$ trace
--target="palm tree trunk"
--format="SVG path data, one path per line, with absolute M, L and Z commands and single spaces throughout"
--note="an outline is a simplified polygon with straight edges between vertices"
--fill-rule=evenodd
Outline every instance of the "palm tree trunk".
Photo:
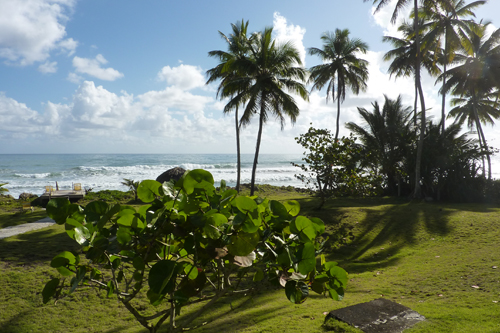
M 235 120 L 236 134 L 237 154 L 237 175 L 236 186 L 236 190 L 239 194 L 240 188 L 241 166 L 241 162 L 240 143 L 239 130 L 238 111 L 238 107 L 236 107 L 235 114 Z
M 337 95 L 337 102 L 338 106 L 336 122 L 336 127 L 335 142 L 337 142 L 339 132 L 339 128 L 340 110 L 340 92 L 338 88 Z
M 475 121 L 479 139 L 480 145 L 482 151 L 486 151 L 488 150 L 486 140 L 482 128 L 478 114 L 477 109 L 477 101 L 475 92 L 474 91 L 472 95 L 473 101 L 473 109 Z M 489 153 L 485 156 L 487 157 L 488 165 L 488 179 L 491 180 L 491 159 Z M 483 177 L 485 177 L 485 165 L 484 156 L 482 157 L 483 165 Z
M 414 108 L 414 115 L 413 119 L 415 128 L 415 132 L 417 129 L 417 117 L 418 99 L 418 86 L 415 78 L 415 91 Z
M 418 8 L 418 0 L 414 0 L 414 22 L 416 35 L 415 38 L 416 54 L 415 79 L 418 86 L 421 105 L 421 114 L 420 135 L 417 148 L 417 152 L 415 172 L 415 187 L 413 197 L 417 199 L 421 198 L 422 194 L 420 183 L 421 173 L 421 163 L 423 148 L 425 132 L 426 121 L 425 110 L 425 103 L 422 89 L 420 79 L 420 44 Z
M 256 170 L 258 162 L 258 158 L 259 154 L 261 139 L 263 127 L 264 119 L 263 114 L 264 116 L 265 108 L 264 103 L 265 99 L 264 92 L 261 97 L 261 110 L 259 118 L 259 127 L 256 146 L 256 150 L 253 164 L 251 182 L 251 187 L 250 196 L 254 196 L 254 190 L 255 182 Z
M 446 84 L 446 78 L 448 55 L 448 47 L 446 39 L 445 41 L 445 52 L 444 56 L 443 73 L 442 97 L 442 101 L 441 120 L 441 133 L 444 133 L 445 129 L 445 113 L 446 97 L 446 93 L 444 92 L 444 88 Z M 446 30 L 445 33 L 446 35 Z

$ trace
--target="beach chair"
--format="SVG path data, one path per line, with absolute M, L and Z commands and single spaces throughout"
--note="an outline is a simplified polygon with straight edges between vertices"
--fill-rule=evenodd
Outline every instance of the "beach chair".
M 53 186 L 45 186 L 45 191 L 46 193 L 50 193 L 54 191 L 54 190 Z
M 22 205 L 22 210 L 23 212 L 27 210 L 31 211 L 33 214 L 34 210 L 34 207 L 32 207 L 30 202 L 23 202 Z
M 80 191 L 82 190 L 81 185 L 81 183 L 74 183 L 73 186 L 73 190 L 76 191 Z

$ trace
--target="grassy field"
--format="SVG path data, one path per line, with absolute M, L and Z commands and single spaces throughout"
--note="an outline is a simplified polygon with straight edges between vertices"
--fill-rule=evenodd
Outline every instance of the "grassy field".
M 328 201 L 322 210 L 315 210 L 319 202 L 305 194 L 265 187 L 258 193 L 263 196 L 285 199 L 296 198 L 302 206 L 301 214 L 321 217 L 327 226 L 327 232 L 333 232 L 341 223 L 347 232 L 352 231 L 355 240 L 345 239 L 345 245 L 338 247 L 333 242 L 329 243 L 325 253 L 330 260 L 338 261 L 349 273 L 349 282 L 345 299 L 339 303 L 314 293 L 302 306 L 289 303 L 282 290 L 264 287 L 261 291 L 236 298 L 229 297 L 222 299 L 208 312 L 191 324 L 202 325 L 194 332 L 323 332 L 324 313 L 339 308 L 384 297 L 410 307 L 426 317 L 427 321 L 417 325 L 407 332 L 500 332 L 500 207 L 475 204 L 453 204 L 409 202 L 390 198 L 364 199 L 337 199 Z M 113 297 L 108 298 L 93 290 L 84 290 L 54 304 L 43 305 L 41 295 L 43 284 L 58 273 L 47 265 L 54 255 L 64 249 L 77 248 L 64 232 L 64 226 L 54 226 L 21 235 L 0 240 L 0 332 L 145 332 Z M 0 205 L 0 228 L 26 221 L 31 213 L 4 212 Z M 179 318 L 195 310 L 196 305 L 185 309 Z

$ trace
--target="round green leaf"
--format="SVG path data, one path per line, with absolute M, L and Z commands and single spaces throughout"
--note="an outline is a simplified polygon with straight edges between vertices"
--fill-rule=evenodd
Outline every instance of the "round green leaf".
M 280 202 L 275 200 L 271 200 L 269 203 L 269 207 L 273 215 L 275 215 L 283 218 L 287 218 L 289 214 L 285 206 Z
M 315 217 L 311 217 L 310 219 L 316 231 L 316 235 L 320 235 L 324 233 L 325 231 L 325 227 L 324 222 L 320 219 Z
M 46 283 L 46 284 L 42 292 L 43 299 L 43 303 L 46 304 L 50 299 L 55 294 L 60 281 L 58 278 L 55 278 Z
M 160 195 L 160 188 L 162 184 L 154 180 L 143 180 L 139 185 L 137 191 L 138 198 L 144 202 L 148 203 L 154 201 L 155 198 Z
M 194 189 L 200 186 L 206 189 L 209 184 L 213 187 L 214 181 L 213 177 L 211 173 L 205 170 L 201 169 L 196 169 L 191 171 L 184 175 L 182 186 L 188 195 L 189 194 L 193 193 Z
M 257 210 L 257 203 L 252 199 L 248 197 L 242 196 L 236 198 L 231 202 L 232 206 L 237 207 L 241 212 L 246 213 L 253 212 L 256 208 Z
M 306 275 L 315 269 L 316 265 L 315 250 L 313 243 L 306 243 L 300 247 L 297 253 L 298 265 L 298 269 L 300 273 Z
M 255 248 L 259 242 L 260 238 L 258 232 L 252 233 L 240 232 L 231 236 L 230 240 L 230 244 L 227 245 L 228 251 L 231 254 L 235 256 L 245 256 L 251 253 Z
M 101 217 L 101 216 L 105 215 L 109 208 L 107 203 L 102 201 L 95 201 L 86 205 L 86 206 L 84 210 L 84 214 L 86 215 L 86 219 L 88 222 L 99 221 Z
M 306 242 L 313 240 L 316 236 L 316 228 L 314 222 L 303 216 L 299 216 L 294 219 L 290 225 L 290 229 L 292 233 L 297 234 L 301 240 L 301 241 Z
M 175 266 L 175 262 L 170 260 L 162 260 L 154 264 L 151 269 L 149 275 L 148 279 L 148 283 L 150 288 L 154 293 L 159 295 L 163 294 L 164 290 L 172 276 L 174 272 Z
M 309 294 L 309 289 L 306 283 L 302 281 L 290 280 L 286 283 L 285 288 L 285 292 L 287 297 L 292 303 L 299 304 L 303 303 L 305 301 Z
M 58 224 L 64 224 L 68 215 L 68 206 L 70 205 L 70 201 L 66 198 L 56 198 L 50 200 L 47 205 L 46 208 L 47 215 L 51 218 Z
M 297 201 L 293 200 L 289 200 L 283 203 L 283 204 L 287 211 L 291 216 L 297 216 L 300 211 L 300 205 Z

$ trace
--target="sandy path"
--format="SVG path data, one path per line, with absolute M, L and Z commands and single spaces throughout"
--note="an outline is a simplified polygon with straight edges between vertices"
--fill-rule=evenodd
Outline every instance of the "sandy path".
M 12 236 L 24 233 L 30 231 L 48 227 L 55 224 L 54 220 L 48 217 L 47 217 L 38 221 L 14 226 L 7 227 L 0 230 L 0 239 L 6 238 Z

